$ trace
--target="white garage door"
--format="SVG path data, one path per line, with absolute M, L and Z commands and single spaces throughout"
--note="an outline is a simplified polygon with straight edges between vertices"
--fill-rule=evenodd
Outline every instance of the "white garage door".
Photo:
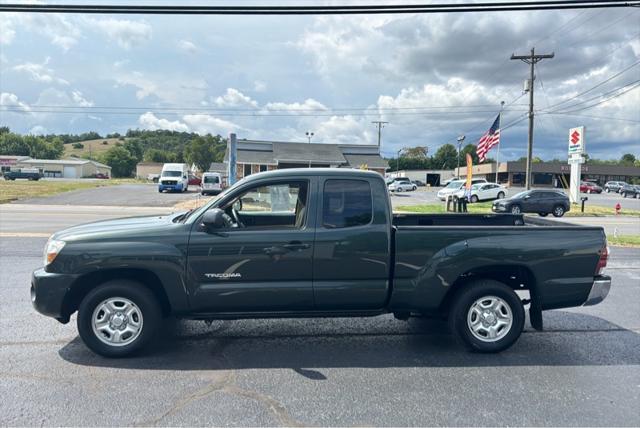
M 63 177 L 66 178 L 77 178 L 76 173 L 77 171 L 75 167 L 71 167 L 65 166 L 63 172 Z

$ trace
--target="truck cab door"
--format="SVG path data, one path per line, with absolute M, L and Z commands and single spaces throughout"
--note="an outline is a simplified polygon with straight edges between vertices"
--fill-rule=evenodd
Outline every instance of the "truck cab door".
M 194 312 L 219 313 L 299 312 L 313 309 L 312 268 L 312 257 L 314 249 L 314 201 L 310 197 L 313 180 L 306 178 L 262 181 L 244 186 L 226 197 L 216 205 L 234 219 L 232 226 L 208 232 L 198 220 L 194 225 L 190 238 L 187 263 L 190 292 L 190 303 Z
M 315 305 L 318 310 L 336 311 L 345 310 L 373 310 L 383 308 L 387 301 L 389 286 L 391 243 L 391 221 L 388 197 L 383 180 L 359 178 L 355 179 L 332 178 L 328 176 L 319 178 L 318 187 L 319 191 L 313 271 L 313 284 Z

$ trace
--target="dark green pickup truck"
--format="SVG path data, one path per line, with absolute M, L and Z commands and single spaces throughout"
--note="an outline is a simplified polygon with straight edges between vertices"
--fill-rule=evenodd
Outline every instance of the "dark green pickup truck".
M 493 353 L 510 347 L 522 333 L 527 305 L 533 327 L 542 329 L 542 310 L 595 304 L 607 297 L 611 278 L 601 275 L 608 254 L 605 235 L 601 227 L 539 226 L 526 225 L 522 215 L 501 214 L 481 215 L 450 214 L 429 215 L 393 214 L 383 176 L 372 172 L 340 169 L 289 169 L 256 174 L 244 179 L 198 210 L 161 217 L 143 217 L 111 220 L 72 227 L 52 235 L 45 249 L 45 267 L 33 273 L 31 291 L 32 301 L 37 310 L 66 324 L 77 309 L 79 334 L 91 350 L 106 356 L 124 356 L 142 348 L 157 335 L 163 317 L 172 316 L 201 320 L 277 317 L 370 316 L 392 312 L 400 320 L 414 316 L 447 317 L 453 334 L 470 350 Z

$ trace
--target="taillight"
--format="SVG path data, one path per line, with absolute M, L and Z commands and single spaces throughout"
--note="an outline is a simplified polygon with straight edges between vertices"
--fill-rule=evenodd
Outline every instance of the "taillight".
M 603 270 L 607 265 L 608 256 L 609 252 L 609 249 L 606 242 L 605 243 L 605 244 L 599 253 L 600 255 L 597 265 L 596 271 L 595 275 L 601 275 Z

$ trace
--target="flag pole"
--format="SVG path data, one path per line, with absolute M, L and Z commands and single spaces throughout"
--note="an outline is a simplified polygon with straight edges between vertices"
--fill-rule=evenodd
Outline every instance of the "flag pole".
M 498 146 L 496 162 L 496 169 L 495 184 L 499 184 L 498 178 L 499 170 L 499 164 L 500 146 L 500 142 L 502 138 L 502 130 L 500 130 L 500 138 L 498 141 Z M 500 128 L 502 127 L 502 123 L 501 116 L 504 106 L 505 102 L 501 100 L 501 109 L 499 114 L 500 120 Z

